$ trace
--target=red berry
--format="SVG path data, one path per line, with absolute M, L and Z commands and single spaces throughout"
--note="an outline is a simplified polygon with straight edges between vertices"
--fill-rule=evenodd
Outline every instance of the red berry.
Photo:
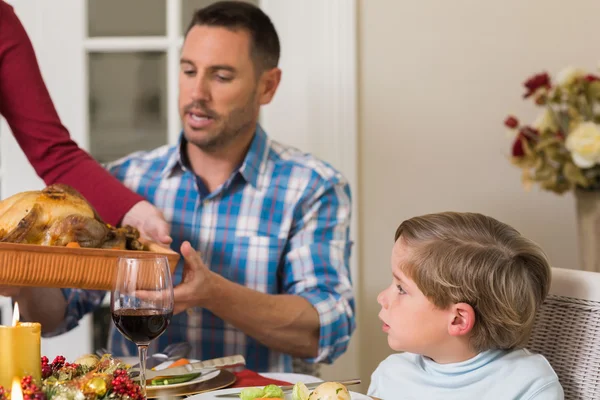
M 66 361 L 64 356 L 56 356 L 53 362 L 52 363 L 52 368 L 55 370 L 57 370 L 61 368 L 65 363 L 65 361 Z
M 504 124 L 508 127 L 512 129 L 518 128 L 519 122 L 514 116 L 510 116 L 505 119 Z
M 52 369 L 49 365 L 45 364 L 46 365 L 42 365 L 42 370 L 41 368 L 42 374 L 42 378 L 45 379 L 51 376 L 52 374 Z
M 66 357 L 62 356 L 58 355 L 60 356 L 56 356 L 53 362 L 54 363 L 64 363 L 66 359 L 64 358 Z

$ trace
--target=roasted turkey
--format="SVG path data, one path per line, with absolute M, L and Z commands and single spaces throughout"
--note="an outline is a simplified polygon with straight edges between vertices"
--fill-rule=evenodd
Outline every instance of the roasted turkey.
M 0 202 L 0 242 L 35 244 L 50 246 L 65 246 L 70 243 L 77 243 L 80 247 L 142 250 L 143 246 L 139 241 L 139 232 L 135 228 L 128 226 L 120 228 L 115 228 L 105 223 L 83 196 L 70 186 L 59 184 L 54 184 L 40 191 L 30 191 L 18 193 Z

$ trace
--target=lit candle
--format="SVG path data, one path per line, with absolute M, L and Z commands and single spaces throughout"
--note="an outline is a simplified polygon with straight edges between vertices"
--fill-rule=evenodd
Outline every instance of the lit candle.
M 41 325 L 38 323 L 33 323 L 19 322 L 19 315 L 18 304 L 15 304 L 12 327 L 0 326 L 0 385 L 6 389 L 10 388 L 15 377 L 23 377 L 30 374 L 35 381 L 40 382 L 41 376 Z
M 12 400 L 23 400 L 22 388 L 21 387 L 20 380 L 18 377 L 14 377 L 12 382 L 11 399 Z

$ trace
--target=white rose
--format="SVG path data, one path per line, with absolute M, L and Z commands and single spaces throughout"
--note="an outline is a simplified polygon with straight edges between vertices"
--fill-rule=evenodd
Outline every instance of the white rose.
M 582 69 L 569 66 L 564 69 L 558 73 L 556 80 L 559 86 L 567 87 L 573 84 L 578 79 L 585 76 L 586 72 Z
M 532 125 L 534 129 L 538 130 L 539 132 L 543 132 L 547 130 L 554 132 L 559 130 L 552 112 L 546 108 L 537 118 Z
M 585 122 L 579 124 L 568 136 L 566 140 L 566 147 L 571 153 L 574 163 L 581 168 L 589 168 L 600 162 L 600 131 L 599 126 L 592 122 Z

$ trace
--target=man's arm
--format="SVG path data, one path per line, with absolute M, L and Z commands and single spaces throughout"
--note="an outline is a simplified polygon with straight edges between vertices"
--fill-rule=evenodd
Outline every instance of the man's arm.
M 14 301 L 19 303 L 20 321 L 39 322 L 42 326 L 42 334 L 47 337 L 59 335 L 76 327 L 83 316 L 99 307 L 105 295 L 105 291 L 74 289 L 40 288 L 26 287 L 0 287 L 0 296 L 12 297 Z
M 22 288 L 12 287 L 0 287 L 0 295 L 10 297 L 19 304 L 20 321 L 32 321 L 39 322 L 42 326 L 43 332 L 49 332 L 58 328 L 63 321 L 67 307 L 66 301 L 60 289 L 50 288 L 34 288 L 26 287 Z
M 182 283 L 175 288 L 175 313 L 181 312 L 188 308 L 199 306 L 207 309 L 253 338 L 275 350 L 301 357 L 315 356 L 318 348 L 319 330 L 319 318 L 317 312 L 308 301 L 299 296 L 289 295 L 273 295 L 262 293 L 230 281 L 207 268 L 200 256 L 186 240 L 180 248 L 185 260 Z
M 169 228 L 161 213 L 141 196 L 128 189 L 74 142 L 60 120 L 43 80 L 31 42 L 24 28 L 10 5 L 0 1 L 0 113 L 5 117 L 19 145 L 38 174 L 47 184 L 58 183 L 68 184 L 76 189 L 91 203 L 106 222 L 116 226 L 121 222 L 137 227 L 143 236 L 165 244 L 170 244 Z
M 319 332 L 320 324 L 318 312 L 308 300 L 296 295 L 273 295 L 265 294 L 232 282 L 216 274 L 215 293 L 218 294 L 207 303 L 206 308 L 221 318 L 272 349 L 298 357 L 317 357 L 319 348 Z
M 38 174 L 47 184 L 56 183 L 64 183 L 75 187 L 87 200 L 91 202 L 105 220 L 116 226 L 128 211 L 144 198 L 127 189 L 106 171 L 86 152 L 74 142 L 60 120 L 42 77 L 32 44 L 23 26 L 10 5 L 0 1 L 0 113 L 5 117 L 19 145 Z
M 350 211 L 349 189 L 342 183 L 323 186 L 298 208 L 298 214 L 285 262 L 283 281 L 283 290 L 286 294 L 272 295 L 262 293 L 232 282 L 209 270 L 187 242 L 182 245 L 181 250 L 186 262 L 182 282 L 175 290 L 176 313 L 193 306 L 203 307 L 272 349 L 298 357 L 332 361 L 346 349 L 350 335 L 354 328 L 354 303 L 348 268 L 349 250 L 348 232 Z
M 304 200 L 300 202 L 296 208 L 289 247 L 286 257 L 286 266 L 283 278 L 283 289 L 286 293 L 299 295 L 309 301 L 318 312 L 320 323 L 318 355 L 306 361 L 331 363 L 347 349 L 350 337 L 355 328 L 355 305 L 349 265 L 352 244 L 350 240 L 351 197 L 349 185 L 340 174 L 336 174 L 328 179 L 311 182 L 305 190 Z

